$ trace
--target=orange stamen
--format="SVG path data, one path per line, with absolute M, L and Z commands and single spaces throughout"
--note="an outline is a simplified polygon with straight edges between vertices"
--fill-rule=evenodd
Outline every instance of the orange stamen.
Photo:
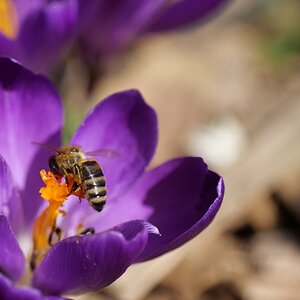
M 1 32 L 8 38 L 12 39 L 16 37 L 18 33 L 18 29 L 17 18 L 16 8 L 15 8 L 12 0 L 0 0 L 0 32 Z
M 41 197 L 48 201 L 49 201 L 49 205 L 38 218 L 35 222 L 33 230 L 33 240 L 34 248 L 31 259 L 31 264 L 35 267 L 36 263 L 39 263 L 51 246 L 49 242 L 50 235 L 53 234 L 56 228 L 56 221 L 59 214 L 65 216 L 66 212 L 61 209 L 61 208 L 69 195 L 70 190 L 66 184 L 61 182 L 56 179 L 53 173 L 42 170 L 40 173 L 41 177 L 44 182 L 46 186 L 41 188 L 40 191 Z

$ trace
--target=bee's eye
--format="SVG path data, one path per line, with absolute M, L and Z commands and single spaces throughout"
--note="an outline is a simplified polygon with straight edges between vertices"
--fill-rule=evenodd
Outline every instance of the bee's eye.
M 73 148 L 69 151 L 72 152 L 78 152 L 80 151 L 76 148 Z
M 48 163 L 49 165 L 49 167 L 52 173 L 56 175 L 59 175 L 59 168 L 56 161 L 55 156 L 51 156 L 49 159 Z

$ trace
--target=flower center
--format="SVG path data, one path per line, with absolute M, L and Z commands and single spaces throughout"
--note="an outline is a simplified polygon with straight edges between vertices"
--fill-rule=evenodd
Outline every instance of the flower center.
M 52 172 L 45 173 L 47 172 L 43 169 L 40 173 L 41 177 L 44 182 L 46 186 L 41 188 L 40 191 L 41 197 L 48 201 L 49 205 L 36 220 L 33 229 L 33 251 L 30 260 L 31 268 L 34 269 L 44 256 L 52 245 L 56 242 L 60 240 L 62 234 L 60 230 L 56 225 L 56 220 L 59 215 L 66 215 L 65 211 L 62 210 L 63 203 L 67 200 L 67 198 L 70 194 L 70 189 L 66 183 L 63 183 L 54 176 Z
M 0 33 L 2 33 L 8 38 L 12 39 L 16 37 L 18 32 L 17 16 L 16 9 L 14 5 L 12 0 L 0 0 Z

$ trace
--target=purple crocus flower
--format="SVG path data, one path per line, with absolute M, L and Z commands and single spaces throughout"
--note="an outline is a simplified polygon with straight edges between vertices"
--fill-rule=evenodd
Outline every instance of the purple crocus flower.
M 20 288 L 15 285 L 24 274 L 27 253 L 23 253 L 20 246 L 26 240 L 31 241 L 32 225 L 45 204 L 37 193 L 42 184 L 39 174 L 40 169 L 47 168 L 49 152 L 32 144 L 33 141 L 59 146 L 62 126 L 63 109 L 57 92 L 48 80 L 42 76 L 33 74 L 15 61 L 5 58 L 0 58 L 0 156 L 0 299 L 59 299 L 62 294 L 79 293 L 100 289 L 110 284 L 123 274 L 131 264 L 151 259 L 177 248 L 200 233 L 212 221 L 220 207 L 224 192 L 224 185 L 221 177 L 208 169 L 202 158 L 184 157 L 171 160 L 151 170 L 145 170 L 154 154 L 157 142 L 157 121 L 155 111 L 146 104 L 138 91 L 130 90 L 117 93 L 106 98 L 89 113 L 74 135 L 70 143 L 80 145 L 86 151 L 106 148 L 118 153 L 115 157 L 99 157 L 107 182 L 107 203 L 103 211 L 99 213 L 92 209 L 84 199 L 80 203 L 76 197 L 68 199 L 63 207 L 67 214 L 59 222 L 66 237 L 52 246 L 32 275 L 31 287 Z M 95 234 L 80 236 L 73 236 L 79 226 L 95 228 Z
M 89 59 L 110 57 L 130 45 L 139 37 L 146 34 L 156 32 L 163 32 L 180 28 L 193 23 L 203 21 L 213 14 L 221 10 L 230 0 L 159 0 L 152 1 L 146 0 L 113 0 L 109 1 L 103 0 L 91 1 L 79 0 L 81 16 L 81 29 L 80 40 L 83 51 Z
M 0 55 L 10 56 L 15 58 L 22 62 L 26 66 L 35 70 L 44 71 L 52 66 L 62 54 L 69 43 L 74 40 L 78 24 L 78 0 L 72 0 L 50 1 L 40 0 L 0 0 Z

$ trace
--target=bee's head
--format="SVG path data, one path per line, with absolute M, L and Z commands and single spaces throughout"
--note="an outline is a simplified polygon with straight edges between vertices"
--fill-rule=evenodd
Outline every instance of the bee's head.
M 52 155 L 49 159 L 48 161 L 49 167 L 51 171 L 54 175 L 60 175 L 60 172 L 59 167 L 56 160 L 56 155 Z

